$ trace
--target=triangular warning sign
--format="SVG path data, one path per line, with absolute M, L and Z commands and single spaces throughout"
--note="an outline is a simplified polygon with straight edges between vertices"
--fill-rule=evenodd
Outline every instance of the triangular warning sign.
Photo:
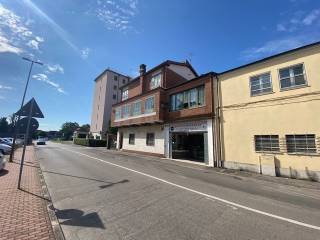
M 33 97 L 32 99 L 23 106 L 16 114 L 16 115 L 25 116 L 29 116 L 31 108 L 32 105 L 32 112 L 31 117 L 38 118 L 44 118 L 44 116 L 37 103 Z

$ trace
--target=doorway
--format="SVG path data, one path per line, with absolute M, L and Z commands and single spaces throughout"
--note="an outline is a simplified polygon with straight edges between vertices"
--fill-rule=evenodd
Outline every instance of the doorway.
M 120 132 L 119 137 L 119 149 L 120 151 L 123 147 L 123 132 Z
M 177 159 L 182 159 L 194 161 L 199 162 L 205 162 L 205 154 L 204 133 L 172 133 L 172 139 L 171 137 L 172 145 L 172 158 Z

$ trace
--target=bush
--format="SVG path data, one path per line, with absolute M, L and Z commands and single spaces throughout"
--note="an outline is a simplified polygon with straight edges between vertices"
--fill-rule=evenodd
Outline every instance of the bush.
M 106 142 L 105 140 L 89 139 L 79 138 L 75 138 L 74 140 L 74 144 L 86 146 L 95 147 L 106 147 Z

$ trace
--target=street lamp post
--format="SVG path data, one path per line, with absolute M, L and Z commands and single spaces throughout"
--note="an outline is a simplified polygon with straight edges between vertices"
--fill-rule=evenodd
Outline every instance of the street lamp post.
M 25 57 L 22 58 L 22 59 L 31 63 L 28 75 L 27 80 L 25 87 L 23 96 L 20 109 L 23 107 L 27 90 L 29 83 L 32 70 L 34 64 L 44 65 L 42 64 L 44 63 L 37 61 L 35 61 Z M 15 144 L 16 139 L 18 132 L 19 134 L 19 129 L 17 128 L 17 124 L 19 121 L 21 117 L 21 113 L 19 111 L 18 116 L 14 124 L 14 132 L 12 148 L 10 155 L 10 157 L 9 161 L 12 162 L 13 160 Z M 25 142 L 28 139 L 24 139 Z

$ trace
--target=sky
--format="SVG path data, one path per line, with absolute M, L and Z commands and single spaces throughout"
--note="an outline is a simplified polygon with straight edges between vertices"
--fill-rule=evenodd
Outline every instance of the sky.
M 90 123 L 93 99 L 94 79 L 107 68 L 135 78 L 138 73 L 139 64 L 145 63 L 149 69 L 168 59 L 179 61 L 189 60 L 199 74 L 211 71 L 220 72 L 281 52 L 320 40 L 320 0 L 314 0 L 187 0 L 53 0 L 0 0 L 0 116 L 7 116 L 19 110 L 30 64 L 21 57 L 25 57 L 39 61 L 45 65 L 34 65 L 26 97 L 26 101 L 34 97 L 46 117 L 39 120 L 41 130 L 58 130 L 65 121 L 75 121 L 81 124 Z

